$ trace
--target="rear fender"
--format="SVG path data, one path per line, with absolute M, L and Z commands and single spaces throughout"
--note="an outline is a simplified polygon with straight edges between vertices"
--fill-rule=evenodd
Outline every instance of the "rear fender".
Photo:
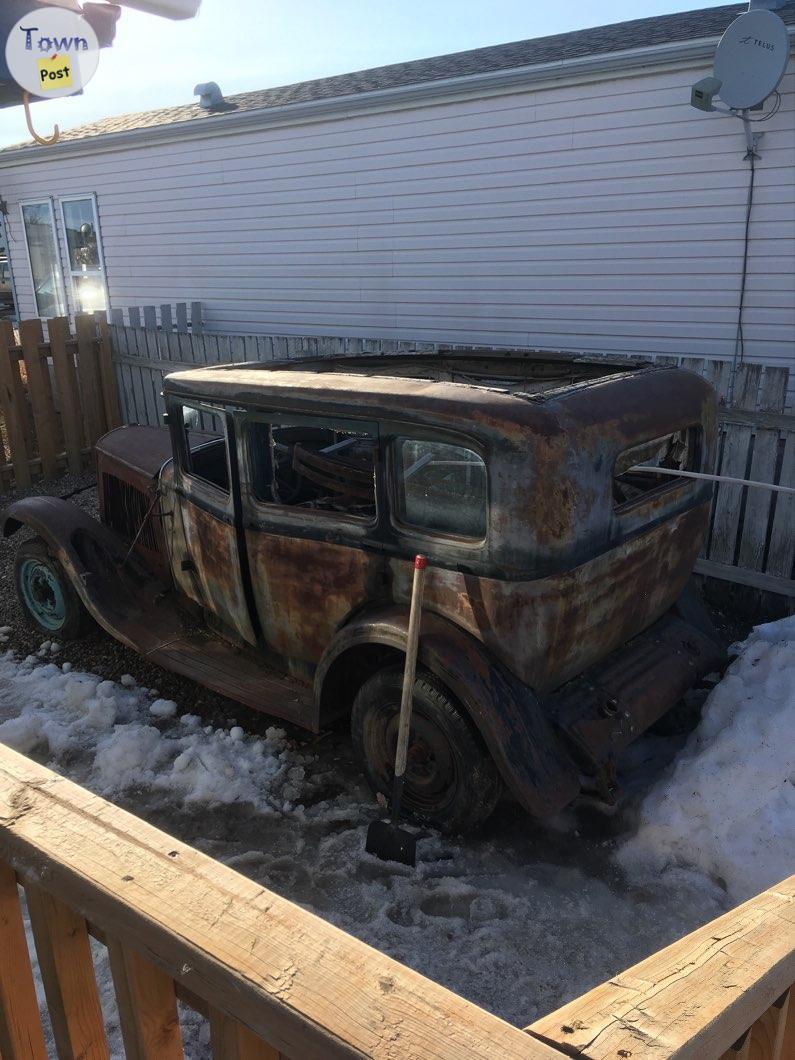
M 49 496 L 34 496 L 15 502 L 0 513 L 0 533 L 6 539 L 25 526 L 45 541 L 50 551 L 62 566 L 87 610 L 102 628 L 130 646 L 141 649 L 120 632 L 119 609 L 123 600 L 127 607 L 131 594 L 139 596 L 143 606 L 145 597 L 151 598 L 151 578 L 131 557 L 127 559 L 127 548 L 119 537 L 72 502 Z
M 442 681 L 465 710 L 479 731 L 507 787 L 528 812 L 539 818 L 557 812 L 574 799 L 580 790 L 578 771 L 557 737 L 534 694 L 497 663 L 482 645 L 447 619 L 427 611 L 423 616 L 419 647 L 419 662 Z M 366 645 L 378 645 L 404 652 L 408 625 L 408 610 L 396 606 L 378 611 L 360 614 L 338 632 L 321 659 L 315 677 L 315 696 L 318 704 L 322 702 L 324 685 L 335 662 L 345 666 L 345 657 L 349 652 L 352 665 L 356 648 Z

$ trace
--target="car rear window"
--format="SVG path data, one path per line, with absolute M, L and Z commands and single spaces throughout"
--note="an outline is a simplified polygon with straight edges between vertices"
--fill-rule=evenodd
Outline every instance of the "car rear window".
M 394 443 L 396 482 L 396 517 L 401 524 L 431 532 L 480 540 L 485 536 L 487 521 L 487 475 L 484 460 L 471 449 L 453 444 L 399 437 Z
M 687 428 L 634 445 L 621 453 L 615 462 L 613 478 L 613 491 L 615 506 L 620 507 L 656 490 L 692 482 L 690 478 L 657 472 L 656 468 L 696 472 L 701 470 L 702 458 L 702 430 L 698 425 Z

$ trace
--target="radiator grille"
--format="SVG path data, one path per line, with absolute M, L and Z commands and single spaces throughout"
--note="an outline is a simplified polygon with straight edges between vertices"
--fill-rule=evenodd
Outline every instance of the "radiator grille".
M 147 517 L 153 499 L 148 495 L 111 475 L 103 474 L 103 487 L 105 506 L 105 522 L 112 529 L 128 540 L 134 539 L 139 532 L 138 543 L 141 547 L 153 551 L 158 551 L 158 543 L 151 514 Z

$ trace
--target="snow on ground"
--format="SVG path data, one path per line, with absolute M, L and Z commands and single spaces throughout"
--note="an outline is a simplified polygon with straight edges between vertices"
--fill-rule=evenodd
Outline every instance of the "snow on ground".
M 231 718 L 225 727 L 206 726 L 186 705 L 163 699 L 125 674 L 119 684 L 76 671 L 51 644 L 22 661 L 11 652 L 0 654 L 0 740 L 38 759 L 356 935 L 510 1021 L 524 1024 L 611 976 L 726 909 L 735 900 L 793 870 L 784 863 L 792 849 L 792 732 L 795 715 L 791 676 L 795 659 L 795 619 L 758 628 L 708 702 L 703 722 L 670 772 L 658 775 L 678 744 L 650 736 L 636 743 L 626 761 L 623 780 L 628 791 L 648 791 L 637 816 L 631 808 L 611 816 L 583 805 L 541 827 L 512 806 L 501 807 L 480 835 L 460 840 L 428 834 L 419 841 L 417 871 L 380 862 L 364 852 L 365 831 L 377 808 L 350 759 L 345 736 L 297 741 L 276 725 L 255 736 Z M 207 1027 L 199 1016 L 183 1013 L 188 1057 L 206 1056 Z M 98 973 L 116 1055 L 121 1055 L 112 992 L 100 947 Z
M 618 860 L 631 872 L 638 867 L 665 870 L 672 865 L 688 865 L 725 882 L 730 898 L 738 903 L 795 872 L 795 626 L 795 615 L 788 619 L 756 627 L 738 650 L 739 654 L 705 704 L 702 721 L 670 769 L 645 798 L 640 809 L 638 833 L 618 851 Z

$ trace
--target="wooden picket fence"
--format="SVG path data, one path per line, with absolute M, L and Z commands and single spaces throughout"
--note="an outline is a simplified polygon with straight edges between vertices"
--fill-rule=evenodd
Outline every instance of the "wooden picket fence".
M 0 1053 L 4 1060 L 47 1060 L 46 1044 L 26 936 L 21 887 L 30 921 L 54 1044 L 58 1057 L 109 1060 L 108 1039 L 90 937 L 106 948 L 127 1060 L 182 1060 L 184 1052 L 177 1002 L 198 1011 L 209 1023 L 212 1060 L 336 1060 L 371 1057 L 380 1060 L 557 1060 L 574 1056 L 589 1060 L 793 1060 L 795 1049 L 795 877 L 786 880 L 525 1029 L 512 1026 L 280 896 L 7 747 L 0 746 Z
M 111 326 L 111 339 L 124 421 L 154 425 L 163 423 L 163 377 L 171 371 L 211 364 L 327 356 L 389 355 L 417 351 L 436 351 L 437 344 L 405 340 L 259 335 L 242 336 L 207 333 L 185 334 L 160 330 Z M 647 359 L 656 363 L 682 366 L 708 379 L 718 393 L 720 430 L 716 474 L 795 487 L 795 415 L 785 412 L 790 376 L 788 367 L 741 364 L 733 374 L 731 361 L 700 358 L 663 356 Z M 696 569 L 701 574 L 795 598 L 795 495 L 721 483 L 715 490 L 709 532 Z M 467 346 L 445 347 L 463 353 Z
M 0 322 L 0 487 L 26 489 L 34 476 L 50 478 L 66 470 L 77 474 L 83 469 L 97 439 L 104 433 L 122 422 L 112 361 L 108 324 L 103 318 L 81 313 L 75 317 L 73 336 L 68 317 L 48 320 L 46 342 L 42 321 L 35 319 L 20 321 L 17 333 L 9 321 Z
M 113 308 L 110 312 L 110 321 L 117 326 L 129 325 L 134 328 L 144 327 L 151 330 L 159 329 L 166 332 L 191 333 L 197 335 L 202 332 L 202 304 L 199 300 L 188 303 L 183 302 L 172 304 L 153 304 L 137 307 Z

